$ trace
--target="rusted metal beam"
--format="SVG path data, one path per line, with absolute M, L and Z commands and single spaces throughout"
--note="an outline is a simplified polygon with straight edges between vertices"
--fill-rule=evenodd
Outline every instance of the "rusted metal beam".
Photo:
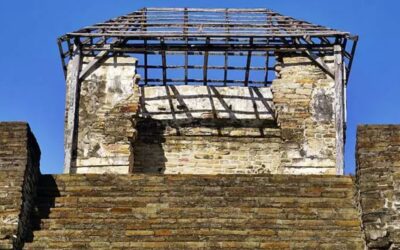
M 209 54 L 207 49 L 204 54 L 203 69 L 203 79 L 204 83 L 202 84 L 206 85 L 207 84 L 208 72 L 208 64 Z M 207 38 L 206 41 L 205 47 L 209 46 L 210 40 L 210 38 Z
M 248 84 L 250 73 L 251 59 L 252 51 L 248 51 L 247 59 L 246 63 L 245 78 L 244 82 L 245 86 L 248 86 Z M 253 44 L 253 39 L 250 39 L 250 44 L 248 45 L 252 46 Z

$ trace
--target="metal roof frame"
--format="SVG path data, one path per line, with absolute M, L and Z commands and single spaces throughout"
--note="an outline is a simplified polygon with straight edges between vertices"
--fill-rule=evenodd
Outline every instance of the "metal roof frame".
M 79 71 L 79 80 L 82 80 L 108 57 L 112 55 L 126 55 L 139 54 L 143 55 L 143 62 L 137 66 L 143 69 L 144 73 L 143 85 L 170 84 L 200 84 L 209 85 L 213 84 L 225 86 L 267 86 L 273 83 L 269 73 L 276 71 L 273 64 L 276 53 L 297 53 L 308 57 L 327 73 L 333 77 L 334 73 L 318 57 L 328 55 L 334 55 L 334 45 L 341 45 L 344 64 L 346 68 L 345 82 L 347 83 L 351 69 L 358 38 L 347 32 L 340 31 L 288 17 L 267 9 L 210 9 L 188 8 L 143 8 L 135 12 L 77 30 L 62 36 L 58 39 L 58 43 L 64 71 L 66 76 L 68 61 L 79 52 L 81 57 L 93 57 L 92 61 Z M 229 59 L 235 56 L 241 56 L 246 58 L 241 66 L 229 66 Z M 213 66 L 209 64 L 210 56 L 221 56 L 225 59 L 223 65 Z M 244 79 L 228 79 L 228 72 L 234 70 L 244 71 Z M 181 55 L 184 62 L 178 66 L 166 59 L 171 55 Z M 181 78 L 170 79 L 167 71 L 179 69 L 184 71 Z M 220 70 L 223 76 L 219 79 L 209 79 L 208 70 Z M 251 74 L 256 71 L 263 71 L 265 76 L 262 80 L 251 80 Z M 202 64 L 191 64 L 188 59 L 192 56 L 200 56 L 204 58 Z M 252 66 L 252 60 L 257 57 L 263 58 L 266 63 L 262 66 Z M 160 64 L 151 64 L 148 58 L 152 55 L 157 55 L 161 57 Z M 190 76 L 189 70 L 202 70 L 202 77 L 194 78 Z M 157 78 L 148 72 L 153 69 L 159 69 L 163 73 Z

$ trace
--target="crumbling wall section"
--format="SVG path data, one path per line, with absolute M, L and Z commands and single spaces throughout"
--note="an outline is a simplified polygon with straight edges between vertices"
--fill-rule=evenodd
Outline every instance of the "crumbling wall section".
M 35 138 L 30 129 L 29 124 L 22 122 L 1 122 L 0 125 L 0 249 L 21 249 L 24 243 L 31 235 L 31 216 L 35 207 L 36 189 L 40 173 L 39 165 L 40 163 L 40 150 Z
M 360 210 L 361 208 L 363 227 L 368 249 L 400 249 L 400 125 L 363 125 L 358 127 L 357 134 L 357 150 L 356 154 L 357 166 L 357 183 L 359 194 Z
M 281 167 L 282 173 L 289 174 L 337 174 L 344 166 L 337 166 L 337 124 L 335 116 L 335 108 L 337 100 L 335 89 L 335 81 L 323 71 L 313 62 L 308 58 L 286 54 L 282 54 L 278 59 L 277 69 L 278 77 L 273 81 L 272 88 L 274 105 L 276 109 L 276 115 L 278 124 L 281 130 L 282 137 L 281 154 Z M 333 70 L 333 57 L 327 57 L 323 59 L 327 65 Z
M 153 86 L 155 87 L 141 87 L 141 107 L 140 118 L 137 125 L 138 133 L 138 138 L 134 145 L 135 161 L 133 172 L 146 173 L 188 174 L 233 174 L 242 173 L 253 174 L 278 172 L 280 161 L 280 131 L 275 122 L 270 88 L 242 87 L 186 86 Z
M 120 173 L 128 173 L 133 165 L 132 143 L 135 139 L 136 135 L 135 124 L 135 117 L 138 107 L 138 78 L 135 71 L 136 59 L 128 57 L 112 57 L 107 59 L 104 63 L 88 76 L 81 84 L 79 103 L 79 112 L 76 149 L 76 155 L 72 162 L 71 173 L 103 173 L 107 172 Z M 93 58 L 85 58 L 83 68 L 86 63 Z
M 107 60 L 81 83 L 79 103 L 79 112 L 76 145 L 76 155 L 72 162 L 71 173 L 101 173 L 108 172 L 121 173 L 136 172 L 221 174 L 228 173 L 340 174 L 343 169 L 343 118 L 344 108 L 342 86 L 307 57 L 290 54 L 281 54 L 278 58 L 277 72 L 279 77 L 273 81 L 272 87 L 209 86 L 194 85 L 143 86 L 139 89 L 135 72 L 136 58 L 114 57 Z M 328 56 L 322 59 L 332 72 L 336 69 L 334 56 Z M 85 58 L 83 67 L 91 59 Z

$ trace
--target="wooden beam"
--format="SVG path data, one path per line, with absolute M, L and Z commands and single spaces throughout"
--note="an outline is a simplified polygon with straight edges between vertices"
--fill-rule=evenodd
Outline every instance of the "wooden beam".
M 110 50 L 106 50 L 102 51 L 90 62 L 88 64 L 81 72 L 79 76 L 79 79 L 81 82 L 85 80 L 85 78 L 93 72 L 100 65 L 108 58 L 108 53 L 109 55 Z M 113 38 L 110 43 L 109 46 L 111 47 L 117 45 L 125 45 L 128 40 L 129 39 L 121 38 Z M 105 43 L 107 39 L 103 38 L 104 39 L 99 42 L 100 44 L 103 42 Z
M 85 80 L 87 76 L 89 76 L 94 70 L 98 68 L 98 66 L 102 64 L 108 57 L 109 51 L 105 50 L 107 51 L 102 51 L 92 60 L 87 64 L 85 68 L 84 67 L 80 73 L 79 78 L 79 79 L 81 82 Z
M 345 138 L 346 116 L 346 108 L 344 79 L 343 62 L 343 53 L 341 45 L 335 45 L 334 51 L 335 53 L 334 66 L 335 94 L 335 115 L 337 140 L 336 141 L 336 166 L 337 174 L 342 175 L 344 168 L 344 150 Z
M 350 74 L 352 67 L 354 59 L 354 56 L 355 54 L 358 41 L 358 36 L 354 36 L 356 37 L 352 37 L 351 39 L 353 42 L 350 54 L 351 56 L 350 60 L 349 58 L 349 63 L 348 68 L 346 72 L 346 85 L 349 80 Z
M 308 50 L 305 50 L 304 52 L 311 61 L 312 61 L 320 68 L 331 77 L 334 79 L 335 79 L 335 75 L 334 74 L 320 57 L 316 55 L 312 52 Z
M 65 56 L 62 45 L 62 40 L 60 39 L 59 38 L 57 42 L 58 46 L 61 59 L 62 66 L 65 79 L 67 78 L 67 68 L 65 60 Z
M 71 64 L 67 79 L 67 102 L 66 119 L 64 141 L 64 146 L 65 150 L 64 155 L 64 173 L 71 173 L 71 166 L 72 166 L 76 156 L 77 132 L 78 127 L 79 107 L 80 88 L 80 84 L 79 77 L 81 68 L 82 60 L 80 48 L 78 43 L 76 43 L 74 51 L 74 55 L 71 60 Z
M 284 45 L 282 44 L 253 44 L 253 46 L 249 46 L 248 44 L 209 44 L 207 47 L 205 44 L 189 43 L 187 47 L 185 43 L 170 43 L 168 44 L 164 42 L 164 47 L 163 49 L 169 52 L 186 51 L 192 52 L 197 51 L 197 52 L 206 51 L 220 52 L 229 51 L 244 51 L 263 52 L 267 51 L 288 52 L 295 52 L 308 50 L 311 51 L 333 52 L 333 45 L 309 45 L 308 44 L 296 45 L 296 46 L 290 43 Z M 153 43 L 146 45 L 146 48 L 145 48 L 144 44 L 124 44 L 123 46 L 109 45 L 105 46 L 87 45 L 83 45 L 82 50 L 85 51 L 104 51 L 104 50 L 116 52 L 139 53 L 143 53 L 147 49 L 148 52 L 160 51 L 162 50 L 161 45 Z

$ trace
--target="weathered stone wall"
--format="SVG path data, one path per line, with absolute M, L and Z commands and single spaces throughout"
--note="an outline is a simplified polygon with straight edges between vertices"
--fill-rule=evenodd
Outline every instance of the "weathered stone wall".
M 148 172 L 178 174 L 199 174 L 268 173 L 277 173 L 280 162 L 280 131 L 276 126 L 273 116 L 272 95 L 269 88 L 189 86 L 159 86 L 141 88 L 141 110 L 137 126 L 138 138 L 134 145 L 135 162 L 133 172 Z
M 30 217 L 35 205 L 34 201 L 36 194 L 36 188 L 40 172 L 39 168 L 40 154 L 40 150 L 35 138 L 31 132 L 28 124 L 20 122 L 2 122 L 0 125 L 0 249 L 13 249 L 13 244 L 16 249 L 20 249 L 26 239 L 30 236 L 31 230 Z
M 278 78 L 274 80 L 272 85 L 273 101 L 276 111 L 277 122 L 281 130 L 282 138 L 283 142 L 281 148 L 281 163 L 282 173 L 291 174 L 341 174 L 343 167 L 341 162 L 337 163 L 337 152 L 341 153 L 344 152 L 337 147 L 337 135 L 342 131 L 338 131 L 338 125 L 335 116 L 335 108 L 338 97 L 335 91 L 335 81 L 306 57 L 293 56 L 285 54 L 278 58 L 279 63 L 277 66 Z M 333 57 L 327 57 L 324 62 L 333 70 Z M 342 105 L 341 110 L 345 109 Z M 343 147 L 342 143 L 339 147 Z
M 135 117 L 138 107 L 138 99 L 137 78 L 135 78 L 135 73 L 136 59 L 124 57 L 113 57 L 108 59 L 98 68 L 87 77 L 81 84 L 79 104 L 79 110 L 76 157 L 74 157 L 70 172 L 75 173 L 102 173 L 106 172 L 123 173 L 128 173 L 133 164 L 132 143 L 136 135 L 134 115 Z M 85 58 L 83 68 L 86 64 L 92 58 Z
M 77 153 L 70 172 L 81 173 L 103 173 L 108 171 L 118 173 L 139 172 L 188 173 L 266 173 L 309 174 L 342 174 L 343 166 L 343 120 L 339 118 L 344 111 L 343 96 L 336 81 L 307 58 L 282 53 L 279 58 L 277 67 L 278 77 L 270 87 L 163 86 L 140 87 L 140 94 L 137 85 L 138 79 L 132 80 L 135 76 L 135 59 L 119 57 L 109 59 L 82 82 L 80 94 L 77 145 Z M 327 57 L 323 60 L 334 71 L 334 57 Z
M 42 176 L 39 194 L 45 211 L 42 215 L 43 221 L 32 242 L 26 249 L 217 249 L 244 250 L 263 249 L 286 250 L 290 249 L 359 250 L 364 249 L 360 217 L 354 198 L 354 184 L 351 176 L 333 176 L 255 175 L 150 175 L 146 174 L 120 175 L 107 174 L 101 175 L 87 174 L 83 175 L 66 175 Z M 50 218 L 46 216 L 50 210 Z
M 134 147 L 135 159 L 134 172 L 145 172 L 175 174 L 231 174 L 246 173 L 250 174 L 265 173 L 278 173 L 280 161 L 280 148 L 281 142 L 279 129 L 273 128 L 262 128 L 263 137 L 253 135 L 260 134 L 259 130 L 250 128 L 238 129 L 230 129 L 225 127 L 221 134 L 216 133 L 211 135 L 213 129 L 207 128 L 184 128 L 189 130 L 191 134 L 184 134 L 178 135 L 166 132 L 166 129 L 158 129 L 167 127 L 160 123 L 152 124 L 147 122 L 138 126 L 139 135 Z
M 357 134 L 357 182 L 359 193 L 360 208 L 362 213 L 363 226 L 366 240 L 369 249 L 400 249 L 400 125 L 364 125 L 358 127 Z

